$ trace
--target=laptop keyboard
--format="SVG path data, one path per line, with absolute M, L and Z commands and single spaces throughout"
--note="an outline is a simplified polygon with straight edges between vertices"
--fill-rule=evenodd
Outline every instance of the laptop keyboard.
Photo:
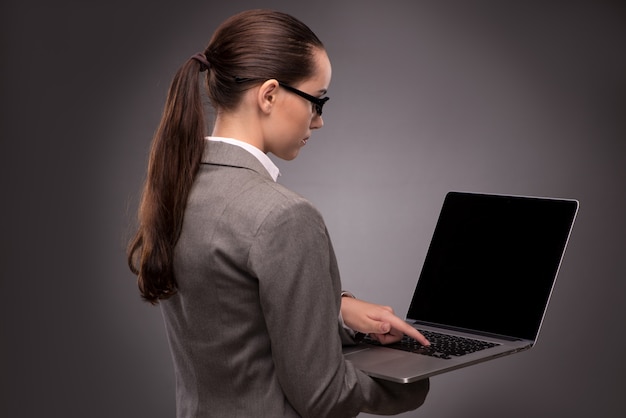
M 443 334 L 431 331 L 421 330 L 417 330 L 428 339 L 431 345 L 427 347 L 423 346 L 416 340 L 405 335 L 402 340 L 384 346 L 387 347 L 444 359 L 450 359 L 496 346 L 499 344 L 479 340 L 456 336 Z M 383 345 L 366 335 L 363 341 L 370 344 L 379 345 Z

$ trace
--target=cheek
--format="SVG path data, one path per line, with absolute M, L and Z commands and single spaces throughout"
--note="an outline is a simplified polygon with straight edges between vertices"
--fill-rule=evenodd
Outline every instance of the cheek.
M 291 116 L 285 121 L 285 126 L 287 131 L 292 135 L 297 136 L 299 140 L 307 132 L 310 127 L 311 119 L 307 113 L 301 112 L 293 112 Z
M 302 129 L 307 130 L 310 128 L 314 115 L 314 114 L 311 107 L 305 106 L 304 111 L 300 114 L 300 118 L 299 120 L 302 127 Z
M 313 105 L 309 102 L 299 97 L 293 97 L 293 100 L 291 100 L 287 107 L 288 117 L 292 119 L 292 121 L 308 126 L 310 125 L 313 113 Z

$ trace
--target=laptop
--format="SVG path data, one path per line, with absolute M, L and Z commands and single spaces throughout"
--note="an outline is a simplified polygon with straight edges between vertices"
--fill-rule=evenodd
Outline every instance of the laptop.
M 405 320 L 422 332 L 431 341 L 431 347 L 423 347 L 408 337 L 395 344 L 384 346 L 367 337 L 355 345 L 344 347 L 344 356 L 362 371 L 373 377 L 401 383 L 409 383 L 446 372 L 530 349 L 536 342 L 579 206 L 577 200 L 474 193 L 454 191 L 446 195 Z

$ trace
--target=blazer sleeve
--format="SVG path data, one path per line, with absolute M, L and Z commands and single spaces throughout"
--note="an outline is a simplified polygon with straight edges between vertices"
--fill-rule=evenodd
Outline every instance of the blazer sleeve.
M 272 210 L 262 224 L 250 248 L 249 267 L 258 278 L 261 306 L 270 340 L 273 360 L 279 382 L 287 399 L 302 417 L 353 417 L 362 412 L 381 414 L 395 414 L 419 407 L 424 401 L 429 389 L 429 380 L 404 385 L 373 379 L 356 369 L 342 354 L 342 338 L 338 329 L 341 286 L 336 259 L 323 219 L 317 210 L 305 199 L 290 199 Z

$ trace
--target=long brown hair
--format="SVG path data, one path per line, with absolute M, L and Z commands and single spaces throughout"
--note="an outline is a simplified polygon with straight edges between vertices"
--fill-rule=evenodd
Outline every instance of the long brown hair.
M 173 260 L 174 249 L 180 236 L 187 199 L 200 164 L 205 147 L 205 124 L 199 82 L 200 71 L 207 69 L 206 82 L 208 96 L 214 108 L 220 111 L 234 110 L 240 102 L 244 91 L 263 80 L 275 78 L 287 83 L 295 83 L 311 76 L 313 72 L 313 52 L 315 48 L 323 49 L 323 44 L 309 28 L 298 20 L 284 13 L 266 10 L 251 10 L 233 16 L 220 25 L 203 52 L 207 65 L 192 57 L 177 72 L 169 89 L 161 121 L 152 141 L 146 179 L 138 212 L 139 228 L 129 245 L 127 253 L 129 267 L 138 277 L 138 286 L 143 299 L 155 305 L 161 299 L 167 299 L 177 292 L 177 282 L 174 275 Z

